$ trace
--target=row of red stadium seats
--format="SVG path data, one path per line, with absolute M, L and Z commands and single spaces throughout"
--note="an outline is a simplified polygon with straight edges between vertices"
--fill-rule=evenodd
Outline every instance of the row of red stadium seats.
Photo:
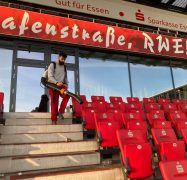
M 83 96 L 84 104 L 80 107 L 80 116 L 76 117 L 81 117 L 86 130 L 95 130 L 102 149 L 119 148 L 121 152 L 123 169 L 126 176 L 133 179 L 140 179 L 149 177 L 153 175 L 155 166 L 154 155 L 157 154 L 159 163 L 158 166 L 164 179 L 169 180 L 174 179 L 174 177 L 180 177 L 184 179 L 187 178 L 187 161 L 185 158 L 185 144 L 187 144 L 187 118 L 186 114 L 187 105 L 179 101 L 170 103 L 169 100 L 162 100 L 155 103 L 154 98 L 144 98 L 143 105 L 138 98 L 134 98 L 133 102 L 127 99 L 128 103 L 124 103 L 120 97 L 116 97 L 116 101 L 112 100 L 114 97 L 109 98 L 111 102 L 107 103 L 102 96 L 97 97 L 95 96 L 91 97 L 92 102 L 87 102 L 85 96 Z M 73 101 L 73 106 L 75 111 L 78 109 Z

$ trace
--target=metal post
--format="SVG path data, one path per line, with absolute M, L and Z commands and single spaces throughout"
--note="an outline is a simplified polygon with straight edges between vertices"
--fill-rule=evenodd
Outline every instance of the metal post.
M 127 55 L 128 67 L 129 83 L 130 87 L 130 92 L 132 98 L 133 96 L 132 86 L 131 73 L 130 64 L 129 59 L 129 55 Z

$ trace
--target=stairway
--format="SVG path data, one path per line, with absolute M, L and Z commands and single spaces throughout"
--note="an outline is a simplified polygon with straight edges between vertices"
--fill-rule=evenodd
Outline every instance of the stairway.
M 83 129 L 82 124 L 72 124 L 72 115 L 66 112 L 64 120 L 58 121 L 58 125 L 51 125 L 50 114 L 48 113 L 4 113 L 5 120 L 6 118 L 5 126 L 0 125 L 0 179 L 23 179 L 59 179 L 68 180 L 72 179 L 99 180 L 109 179 L 114 180 L 122 180 L 123 176 L 119 164 L 107 166 L 108 167 L 101 165 L 100 154 L 98 150 L 99 148 L 96 140 L 84 140 L 83 135 Z

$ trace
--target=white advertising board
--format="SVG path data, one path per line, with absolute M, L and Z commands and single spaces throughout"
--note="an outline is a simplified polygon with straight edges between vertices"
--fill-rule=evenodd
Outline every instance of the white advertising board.
M 137 4 L 129 2 L 118 0 L 63 0 L 18 0 L 21 1 L 36 4 L 62 9 L 79 12 L 89 14 L 105 17 L 115 19 L 122 20 L 135 23 L 147 25 L 161 28 L 168 29 L 176 31 L 187 32 L 187 15 L 182 14 L 169 11 L 151 7 Z

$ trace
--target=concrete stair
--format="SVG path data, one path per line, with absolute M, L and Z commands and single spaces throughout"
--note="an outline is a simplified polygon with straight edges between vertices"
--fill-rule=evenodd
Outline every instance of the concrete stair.
M 95 167 L 91 169 L 74 171 L 72 174 L 72 172 L 56 173 L 52 173 L 36 175 L 32 175 L 28 176 L 28 175 L 22 177 L 23 179 L 28 180 L 122 180 L 124 179 L 122 173 L 121 167 L 119 166 L 114 166 L 110 167 Z M 21 178 L 18 176 L 13 176 L 15 177 L 11 177 L 11 180 L 18 180 Z
M 69 180 L 78 179 L 99 180 L 103 179 L 120 180 L 123 178 L 120 166 L 110 167 L 101 166 L 101 162 L 98 144 L 96 140 L 83 140 L 83 129 L 82 124 L 72 124 L 72 115 L 67 113 L 64 120 L 58 121 L 58 125 L 51 125 L 50 114 L 48 113 L 5 113 L 6 122 L 4 126 L 0 126 L 0 175 L 5 179 L 48 179 L 58 179 Z

